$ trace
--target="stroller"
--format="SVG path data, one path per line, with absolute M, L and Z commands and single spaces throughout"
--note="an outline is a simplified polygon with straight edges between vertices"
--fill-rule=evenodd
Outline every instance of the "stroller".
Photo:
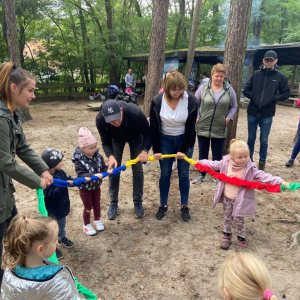
M 125 93 L 121 91 L 120 92 L 118 97 L 120 101 L 121 100 L 131 103 L 134 103 L 138 105 L 138 94 L 134 92 L 133 92 L 131 88 L 127 88 L 125 91 Z

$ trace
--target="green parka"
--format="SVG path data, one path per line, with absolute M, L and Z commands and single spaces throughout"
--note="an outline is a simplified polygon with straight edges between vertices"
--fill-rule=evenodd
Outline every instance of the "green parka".
M 11 216 L 11 212 L 15 202 L 14 196 L 13 194 L 15 191 L 12 180 L 13 179 L 33 189 L 39 187 L 41 179 L 39 176 L 45 171 L 49 169 L 48 167 L 36 152 L 30 148 L 30 147 L 23 132 L 22 125 L 18 118 L 13 116 L 10 111 L 4 103 L 0 100 L 0 223 L 4 222 Z M 25 167 L 19 165 L 15 158 L 15 154 L 30 167 L 34 172 Z

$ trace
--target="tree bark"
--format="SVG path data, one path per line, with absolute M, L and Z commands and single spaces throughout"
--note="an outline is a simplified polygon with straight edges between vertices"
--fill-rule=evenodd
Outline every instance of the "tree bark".
M 179 20 L 178 22 L 176 31 L 175 36 L 173 47 L 173 49 L 176 49 L 178 45 L 178 40 L 181 27 L 182 22 L 185 15 L 185 5 L 184 0 L 178 0 L 179 8 L 180 8 L 179 11 L 180 17 L 179 15 Z
M 238 105 L 239 108 L 243 72 L 244 66 L 245 54 L 250 18 L 252 2 L 251 0 L 231 0 L 229 21 L 226 41 L 225 45 L 224 64 L 226 67 L 226 76 L 231 82 L 232 86 L 236 93 Z M 239 111 L 238 109 L 233 121 L 229 123 L 227 127 L 228 131 L 223 150 L 224 153 L 228 153 L 229 144 L 231 139 L 236 137 L 236 131 Z
M 19 54 L 20 54 L 18 46 L 17 29 L 16 19 L 15 14 L 15 4 L 14 0 L 5 0 L 4 2 L 5 18 L 7 29 L 7 39 L 8 45 L 9 59 L 14 62 L 17 66 L 20 66 L 20 58 Z M 23 109 L 18 109 L 18 112 L 20 116 L 21 122 L 25 122 L 32 119 L 31 115 L 30 114 L 29 108 L 21 108 Z
M 263 0 L 261 3 L 258 16 L 255 17 L 253 24 L 253 44 L 254 46 L 259 45 L 260 41 L 261 32 L 263 23 L 263 16 L 265 9 L 265 0 Z
M 195 9 L 192 23 L 192 27 L 190 39 L 188 52 L 185 70 L 185 78 L 188 84 L 194 58 L 194 54 L 195 50 L 197 37 L 200 19 L 200 14 L 201 10 L 202 0 L 197 0 Z
M 168 10 L 169 4 L 169 0 L 154 0 L 151 29 L 150 50 L 148 64 L 148 71 L 146 77 L 146 87 L 144 103 L 144 113 L 149 117 L 151 101 L 153 96 L 157 94 L 160 88 L 163 71 L 165 54 L 165 45 L 167 29 Z
M 109 51 L 110 74 L 109 75 L 110 79 L 110 83 L 116 84 L 117 80 L 117 70 L 116 53 L 116 49 L 115 42 L 116 44 L 115 37 L 113 31 L 113 16 L 112 12 L 111 1 L 109 0 L 105 0 L 105 6 L 107 18 L 107 24 L 109 35 L 109 43 L 108 47 Z

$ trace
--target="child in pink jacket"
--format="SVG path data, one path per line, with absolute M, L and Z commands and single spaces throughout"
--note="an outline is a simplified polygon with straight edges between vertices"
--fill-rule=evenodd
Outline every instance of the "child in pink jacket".
M 248 189 L 219 181 L 217 190 L 214 199 L 214 208 L 217 203 L 223 203 L 224 214 L 223 235 L 220 247 L 225 250 L 227 250 L 231 244 L 232 226 L 233 218 L 235 221 L 238 233 L 238 239 L 237 244 L 238 250 L 243 251 L 246 247 L 246 228 L 244 218 L 252 216 L 256 213 L 254 189 Z M 280 177 L 274 176 L 257 169 L 256 165 L 250 160 L 248 145 L 243 141 L 235 139 L 230 142 L 230 154 L 223 157 L 221 161 L 200 160 L 199 163 L 203 165 L 208 166 L 213 170 L 224 174 L 230 177 L 235 177 L 249 181 L 258 181 L 262 183 L 273 184 L 280 184 L 289 185 L 285 182 Z

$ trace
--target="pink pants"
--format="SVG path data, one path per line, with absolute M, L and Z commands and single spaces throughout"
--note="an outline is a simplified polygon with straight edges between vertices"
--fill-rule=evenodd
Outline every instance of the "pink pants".
M 238 236 L 245 238 L 246 236 L 246 228 L 244 220 L 244 217 L 234 217 L 232 216 L 233 208 L 235 201 L 235 199 L 230 199 L 226 197 L 225 196 L 223 202 L 224 218 L 223 231 L 227 233 L 231 233 L 232 226 L 233 220 L 234 218 L 238 232 Z
M 84 225 L 90 224 L 90 215 L 92 208 L 94 211 L 94 220 L 100 220 L 101 214 L 100 199 L 101 193 L 100 186 L 98 189 L 94 190 L 79 190 L 79 194 L 82 200 L 84 207 L 83 213 L 83 217 Z

